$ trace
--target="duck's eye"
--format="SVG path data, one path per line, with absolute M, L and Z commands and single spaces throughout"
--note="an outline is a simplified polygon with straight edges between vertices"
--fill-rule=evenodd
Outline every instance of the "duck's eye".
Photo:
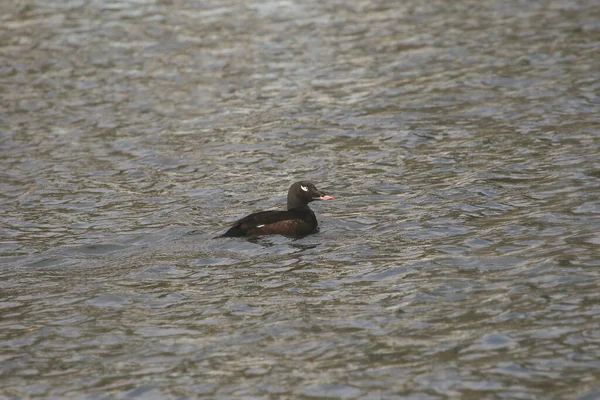
M 308 192 L 308 188 L 306 186 L 302 186 L 301 184 L 301 189 L 306 192 L 307 190 Z

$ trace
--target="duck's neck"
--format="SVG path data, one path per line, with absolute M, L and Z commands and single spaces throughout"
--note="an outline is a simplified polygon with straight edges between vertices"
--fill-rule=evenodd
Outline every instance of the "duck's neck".
M 304 207 L 308 207 L 308 206 L 305 200 L 293 195 L 288 194 L 287 201 L 287 209 L 290 210 L 296 208 Z
M 290 199 L 288 199 L 287 206 L 287 210 L 298 209 L 304 208 L 308 208 L 309 210 L 308 204 L 307 204 L 302 201 L 297 200 L 295 201 L 290 201 Z
M 292 214 L 294 218 L 303 220 L 307 222 L 317 224 L 316 215 L 315 217 L 314 211 L 310 209 L 308 205 L 302 204 L 301 206 L 293 208 L 288 208 L 288 212 Z

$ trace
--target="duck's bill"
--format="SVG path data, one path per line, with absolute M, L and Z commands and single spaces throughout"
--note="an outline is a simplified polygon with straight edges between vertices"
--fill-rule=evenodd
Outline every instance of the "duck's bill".
M 336 199 L 332 196 L 325 195 L 318 198 L 321 200 L 334 200 Z

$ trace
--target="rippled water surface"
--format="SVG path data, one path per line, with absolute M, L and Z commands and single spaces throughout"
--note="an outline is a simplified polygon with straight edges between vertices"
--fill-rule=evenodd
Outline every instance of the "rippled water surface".
M 0 3 L 0 398 L 168 398 L 271 399 L 600 399 L 600 4 L 596 1 L 347 1 L 5 0 Z M 304 238 L 212 239 L 238 218 L 253 211 L 284 207 L 288 185 L 305 177 L 338 199 L 313 205 L 322 231 Z

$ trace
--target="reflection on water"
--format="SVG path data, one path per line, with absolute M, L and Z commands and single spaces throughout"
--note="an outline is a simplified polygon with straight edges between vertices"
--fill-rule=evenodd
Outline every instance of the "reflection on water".
M 0 3 L 1 226 L 0 309 L 1 396 L 19 398 L 184 398 L 598 398 L 599 245 L 600 111 L 600 8 L 594 1 L 403 2 L 363 1 L 312 3 L 279 2 L 107 1 L 21 2 L 10 0 Z M 290 182 L 308 177 L 338 200 L 313 206 L 322 231 L 304 238 L 213 239 L 234 220 L 253 211 L 283 207 Z

